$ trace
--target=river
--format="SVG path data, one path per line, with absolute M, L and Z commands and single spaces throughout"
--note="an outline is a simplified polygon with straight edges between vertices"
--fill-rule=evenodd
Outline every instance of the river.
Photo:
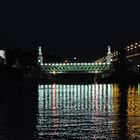
M 83 140 L 91 140 L 104 139 L 109 140 L 130 139 L 134 140 L 140 139 L 140 83 L 138 83 L 120 86 L 119 84 L 115 83 L 86 83 L 78 84 L 58 83 L 34 84 L 29 82 L 19 83 L 18 82 L 10 84 L 1 87 L 1 92 L 0 109 L 0 140 L 58 140 L 72 139 Z

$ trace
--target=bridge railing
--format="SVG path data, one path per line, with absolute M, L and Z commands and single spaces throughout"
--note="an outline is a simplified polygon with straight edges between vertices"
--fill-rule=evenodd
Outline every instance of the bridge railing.
M 46 73 L 71 73 L 71 72 L 74 73 L 72 72 L 83 73 L 104 73 L 111 70 L 111 65 L 106 63 L 44 63 L 46 64 L 41 64 L 41 71 L 45 72 Z

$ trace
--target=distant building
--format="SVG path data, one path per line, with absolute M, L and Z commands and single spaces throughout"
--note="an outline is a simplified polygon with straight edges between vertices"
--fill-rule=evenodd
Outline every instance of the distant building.
M 6 64 L 6 54 L 4 50 L 0 50 L 0 63 Z

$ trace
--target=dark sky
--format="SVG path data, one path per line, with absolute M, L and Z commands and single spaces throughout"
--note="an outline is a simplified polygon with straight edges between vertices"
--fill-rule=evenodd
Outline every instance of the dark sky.
M 1 7 L 1 18 L 0 22 L 1 28 L 0 27 L 1 32 L 0 45 L 1 48 L 11 48 L 18 47 L 26 49 L 36 49 L 39 44 L 46 50 L 50 53 L 60 55 L 70 56 L 89 57 L 95 57 L 103 55 L 106 53 L 106 46 L 111 45 L 113 50 L 115 50 L 123 44 L 128 42 L 140 40 L 140 5 L 138 1 L 132 0 L 16 0 L 16 3 L 9 3 L 6 0 Z

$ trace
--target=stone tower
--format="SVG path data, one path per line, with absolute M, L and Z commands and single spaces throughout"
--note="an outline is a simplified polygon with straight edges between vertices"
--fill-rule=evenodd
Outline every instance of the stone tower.
M 38 51 L 38 63 L 39 65 L 43 64 L 43 59 L 42 50 L 41 46 L 39 46 Z
M 109 64 L 111 63 L 112 59 L 111 46 L 107 46 L 108 48 L 107 56 L 106 59 L 106 63 Z

